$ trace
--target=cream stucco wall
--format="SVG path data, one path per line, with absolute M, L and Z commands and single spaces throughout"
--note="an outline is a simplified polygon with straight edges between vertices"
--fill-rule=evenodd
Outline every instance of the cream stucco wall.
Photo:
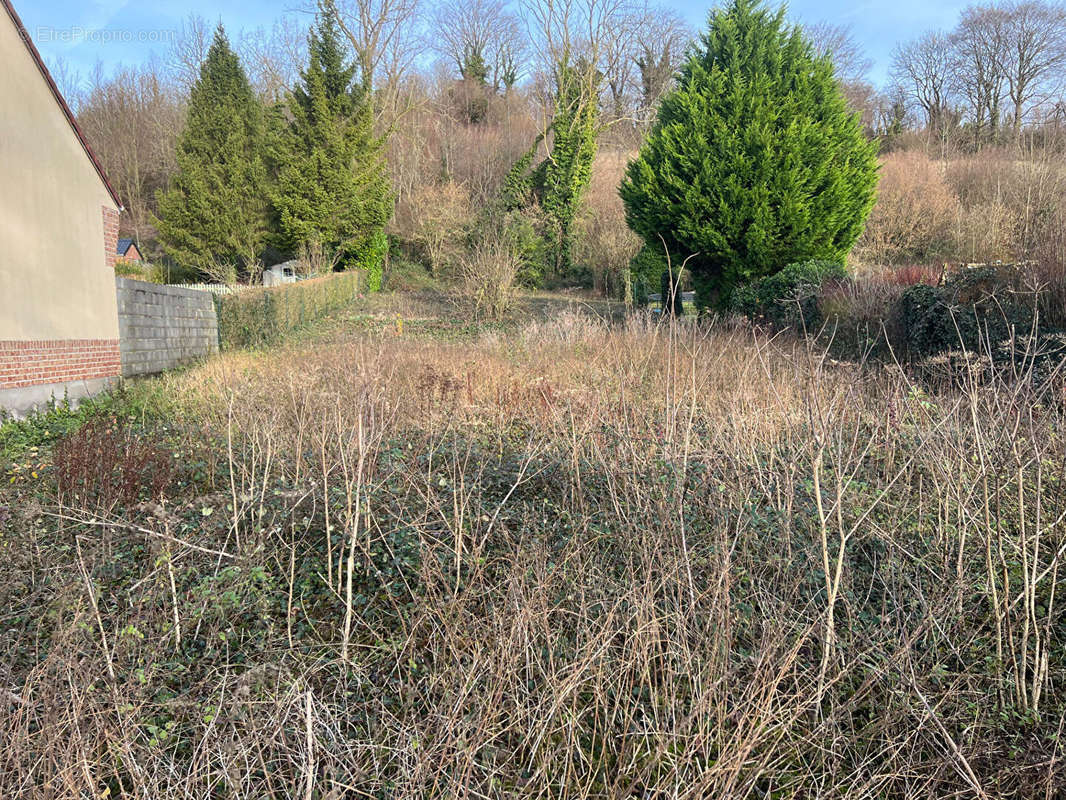
M 114 273 L 106 264 L 102 207 L 117 208 L 5 10 L 0 7 L 0 340 L 77 339 L 118 339 L 118 328 Z

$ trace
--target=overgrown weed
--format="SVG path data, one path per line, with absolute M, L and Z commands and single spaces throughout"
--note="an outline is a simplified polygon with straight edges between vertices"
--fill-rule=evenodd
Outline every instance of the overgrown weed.
M 260 354 L 229 354 L 178 377 L 169 388 L 218 466 L 160 499 L 102 513 L 60 497 L 19 510 L 0 574 L 7 715 L 0 717 L 0 791 L 4 796 L 399 797 L 1054 797 L 1062 793 L 1063 615 L 1056 589 L 1066 510 L 1062 405 L 1046 382 L 1040 393 L 1004 376 L 919 387 L 900 370 L 837 364 L 790 338 L 764 339 L 739 326 L 659 323 L 641 316 L 619 326 L 574 314 L 525 324 L 516 334 L 433 340 L 379 331 Z

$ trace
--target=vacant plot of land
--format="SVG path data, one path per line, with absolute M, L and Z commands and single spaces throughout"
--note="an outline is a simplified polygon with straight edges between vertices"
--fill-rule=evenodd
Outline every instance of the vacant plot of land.
M 740 327 L 656 326 L 649 318 L 611 319 L 608 310 L 543 298 L 508 326 L 486 329 L 450 322 L 431 300 L 378 300 L 374 311 L 352 312 L 277 350 L 226 355 L 198 368 L 131 387 L 70 424 L 42 422 L 5 434 L 9 464 L 0 501 L 0 795 L 7 797 L 301 798 L 412 797 L 674 798 L 1055 797 L 1066 791 L 1062 739 L 1065 619 L 1056 585 L 1065 538 L 1063 407 L 1017 381 L 918 387 L 897 370 L 834 365 L 792 340 L 767 341 Z

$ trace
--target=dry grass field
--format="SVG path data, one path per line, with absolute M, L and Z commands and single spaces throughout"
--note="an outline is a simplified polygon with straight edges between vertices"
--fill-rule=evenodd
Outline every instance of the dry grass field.
M 274 350 L 228 354 L 194 369 L 128 387 L 57 437 L 10 434 L 0 508 L 0 792 L 4 798 L 157 798 L 1055 798 L 1066 794 L 1063 743 L 1065 617 L 1057 580 L 1066 539 L 1064 410 L 1051 381 L 1038 393 L 1017 379 L 918 381 L 899 368 L 838 364 L 792 338 L 769 338 L 738 324 L 665 324 L 544 297 L 504 326 L 473 327 L 452 321 L 430 300 L 393 296 Z

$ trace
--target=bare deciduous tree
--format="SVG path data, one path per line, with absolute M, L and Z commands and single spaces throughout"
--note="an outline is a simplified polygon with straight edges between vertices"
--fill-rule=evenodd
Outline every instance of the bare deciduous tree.
M 826 22 L 821 22 L 805 27 L 805 31 L 813 43 L 816 51 L 820 55 L 829 57 L 832 61 L 837 79 L 843 84 L 866 83 L 873 63 L 860 43 L 856 40 L 850 27 Z
M 604 104 L 612 121 L 628 119 L 639 124 L 648 122 L 662 95 L 671 85 L 687 46 L 692 41 L 692 31 L 682 17 L 665 6 L 644 5 L 620 5 L 616 13 L 607 17 L 599 64 L 605 95 Z
M 950 117 L 951 63 L 951 49 L 948 37 L 940 32 L 930 32 L 909 43 L 898 47 L 893 57 L 892 72 L 894 78 L 907 93 L 909 99 L 924 111 L 928 128 L 937 135 L 943 135 Z
M 634 116 L 635 112 L 637 64 L 637 41 L 642 21 L 642 9 L 622 9 L 620 13 L 607 20 L 607 28 L 603 43 L 600 67 L 602 80 L 606 95 L 604 105 L 609 116 L 615 121 Z
M 1056 105 L 1066 84 L 1066 4 L 1044 0 L 1010 0 L 1006 2 L 977 4 L 963 10 L 958 26 L 948 35 L 933 31 L 895 51 L 893 77 L 907 88 L 910 99 L 924 111 L 930 129 L 942 134 L 950 117 L 951 99 L 957 99 L 974 131 L 975 143 L 984 138 L 995 139 L 1000 126 L 1008 125 L 1015 139 L 1019 137 L 1025 122 Z
M 1051 102 L 1066 82 L 1063 72 L 1066 67 L 1066 8 L 1063 4 L 1028 0 L 1024 2 L 1013 2 L 1005 5 L 1007 46 L 1003 49 L 1004 57 L 1001 67 L 1007 82 L 1009 98 L 1013 107 L 1011 123 L 1015 137 L 1019 135 L 1027 113 Z
M 1005 85 L 1005 77 L 1001 67 L 1008 44 L 1006 26 L 1007 16 L 1002 9 L 990 5 L 970 6 L 963 11 L 959 24 L 951 35 L 952 55 L 952 77 L 954 88 L 967 101 L 975 135 L 978 140 L 984 137 L 995 138 L 1002 115 Z
M 666 7 L 655 7 L 646 9 L 643 21 L 638 30 L 637 45 L 638 53 L 636 63 L 640 73 L 640 120 L 647 125 L 664 93 L 673 85 L 673 81 L 682 63 L 687 49 L 694 39 L 694 33 L 686 21 L 674 11 Z
M 121 69 L 108 79 L 96 73 L 80 109 L 78 119 L 126 207 L 123 223 L 124 230 L 133 236 L 143 251 L 144 240 L 153 236 L 152 215 L 156 208 L 155 192 L 164 187 L 176 167 L 176 142 L 184 120 L 184 104 L 177 88 L 171 84 L 153 67 Z
M 243 32 L 240 38 L 239 52 L 251 83 L 262 100 L 268 104 L 280 101 L 299 78 L 300 72 L 306 63 L 307 28 L 295 16 L 287 15 L 276 20 L 270 28 L 261 27 Z
M 51 75 L 62 95 L 72 109 L 77 113 L 84 98 L 85 92 L 85 81 L 81 73 L 76 69 L 62 56 L 46 57 L 46 64 Z M 97 73 L 101 68 L 98 63 Z
M 613 31 L 618 30 L 618 18 L 625 10 L 625 0 L 527 0 L 524 4 L 532 42 L 542 69 L 555 75 L 564 67 L 582 63 L 590 85 L 600 83 L 602 58 Z
M 462 79 L 470 77 L 466 73 L 472 60 L 481 60 L 486 70 L 485 80 L 495 92 L 513 87 L 518 78 L 525 50 L 525 38 L 520 19 L 500 0 L 446 0 L 437 6 L 433 16 L 432 48 L 454 65 Z
M 870 132 L 876 127 L 876 90 L 867 78 L 873 63 L 848 26 L 822 22 L 805 27 L 805 32 L 811 40 L 818 55 L 829 58 L 833 61 L 835 75 L 850 108 L 861 115 L 864 128 Z
M 213 31 L 204 18 L 195 14 L 190 14 L 182 22 L 178 33 L 172 40 L 166 56 L 166 61 L 170 74 L 186 94 L 200 76 L 200 69 L 210 47 Z
M 534 76 L 534 94 L 541 101 L 545 135 L 557 110 L 555 106 L 564 82 L 568 85 L 566 92 L 571 98 L 570 117 L 575 120 L 582 118 L 581 107 L 599 103 L 605 76 L 603 70 L 605 56 L 612 47 L 611 41 L 621 28 L 620 18 L 627 12 L 626 0 L 525 0 L 524 6 L 537 72 Z
M 892 140 L 901 135 L 912 122 L 908 100 L 907 93 L 903 88 L 897 85 L 892 85 L 886 90 L 878 94 L 875 100 L 874 119 L 874 131 L 879 135 Z
M 386 124 L 390 124 L 401 111 L 397 106 L 403 78 L 411 69 L 420 49 L 418 28 L 422 10 L 420 0 L 324 0 L 333 4 L 337 12 L 339 26 L 352 47 L 363 86 L 376 94 L 375 106 L 379 120 L 385 119 Z

